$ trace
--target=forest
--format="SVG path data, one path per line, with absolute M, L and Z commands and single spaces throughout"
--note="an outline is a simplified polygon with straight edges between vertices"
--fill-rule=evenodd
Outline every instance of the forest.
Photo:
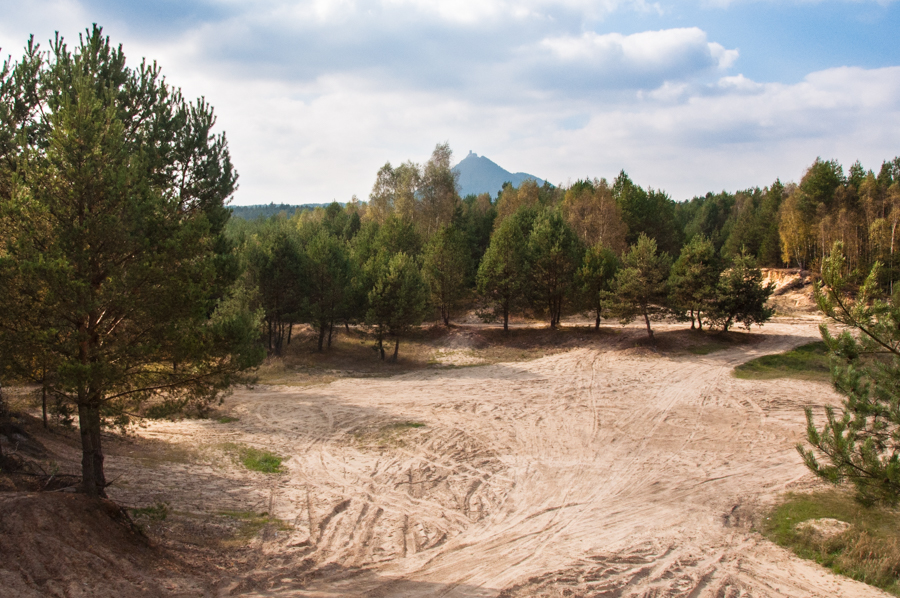
M 900 212 L 900 157 L 883 163 L 877 174 L 855 162 L 846 176 L 838 161 L 815 159 L 797 184 L 777 181 L 766 187 L 704 195 L 685 202 L 673 201 L 664 191 L 641 187 L 622 170 L 612 183 L 604 179 L 581 179 L 566 188 L 526 181 L 517 188 L 507 183 L 495 198 L 487 194 L 459 197 L 448 144 L 438 144 L 427 163 L 385 164 L 378 172 L 368 202 L 353 201 L 252 220 L 232 218 L 225 232 L 241 258 L 244 290 L 263 314 L 265 343 L 270 354 L 281 354 L 295 323 L 308 323 L 318 332 L 318 350 L 328 349 L 336 326 L 367 325 L 372 331 L 382 360 L 390 343 L 396 360 L 402 334 L 426 320 L 440 320 L 447 326 L 461 313 L 475 309 L 484 321 L 500 321 L 507 329 L 510 315 L 544 319 L 553 329 L 565 315 L 589 314 L 597 327 L 603 318 L 643 322 L 652 338 L 651 320 L 671 316 L 691 323 L 691 327 L 761 324 L 773 314 L 764 305 L 772 290 L 762 284 L 761 267 L 819 269 L 835 241 L 842 242 L 847 258 L 844 275 L 859 282 L 878 261 L 882 286 L 891 289 L 895 275 L 893 253 Z

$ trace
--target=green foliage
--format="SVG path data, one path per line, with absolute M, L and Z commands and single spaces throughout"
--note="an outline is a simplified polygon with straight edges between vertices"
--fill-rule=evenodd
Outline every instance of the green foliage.
M 581 266 L 576 273 L 576 280 L 581 296 L 581 304 L 595 315 L 595 329 L 599 329 L 602 315 L 605 309 L 605 303 L 609 295 L 619 264 L 615 254 L 608 248 L 601 244 L 586 249 Z
M 734 374 L 737 378 L 746 379 L 764 379 L 791 378 L 818 381 L 831 381 L 831 372 L 827 346 L 822 342 L 813 342 L 779 354 L 762 356 L 744 363 L 734 368 Z
M 242 248 L 248 275 L 248 283 L 254 290 L 264 315 L 268 351 L 281 356 L 285 342 L 289 342 L 289 334 L 292 323 L 300 320 L 306 289 L 306 256 L 296 230 L 288 220 L 275 218 L 260 222 L 255 232 Z
M 649 338 L 653 340 L 653 333 L 650 322 L 663 316 L 667 300 L 667 280 L 671 266 L 671 259 L 667 253 L 658 254 L 656 241 L 641 233 L 636 244 L 623 256 L 622 265 L 616 275 L 610 300 L 608 304 L 611 311 L 625 325 L 640 316 L 644 318 Z
M 680 255 L 673 265 L 668 282 L 670 308 L 681 318 L 688 312 L 693 330 L 695 319 L 702 330 L 702 313 L 707 311 L 715 298 L 717 285 L 721 270 L 713 245 L 704 235 L 700 234 L 693 237 L 690 242 L 683 247 Z
M 551 329 L 556 328 L 562 316 L 565 302 L 572 299 L 574 292 L 575 273 L 580 265 L 583 249 L 579 240 L 558 209 L 546 209 L 537 216 L 533 224 L 528 240 L 528 251 L 530 263 L 532 305 L 537 313 L 547 313 Z
M 324 225 L 319 225 L 305 247 L 305 260 L 304 277 L 306 289 L 302 309 L 303 319 L 311 324 L 318 332 L 318 350 L 322 352 L 326 336 L 330 347 L 332 330 L 336 320 L 346 317 L 351 297 L 347 292 L 351 282 L 353 273 L 347 242 L 337 236 Z
M 661 190 L 646 190 L 635 184 L 622 170 L 613 184 L 612 191 L 622 214 L 622 218 L 627 228 L 626 240 L 629 245 L 637 244 L 641 235 L 654 239 L 662 252 L 677 253 L 681 245 L 683 230 L 677 226 L 676 210 L 675 203 Z
M 883 589 L 895 595 L 900 595 L 900 546 L 897 540 L 900 529 L 900 517 L 896 511 L 877 507 L 865 507 L 842 492 L 831 491 L 809 494 L 789 494 L 784 501 L 773 509 L 761 523 L 761 531 L 769 539 L 791 550 L 800 557 L 813 560 L 835 572 Z M 826 536 L 808 528 L 804 521 L 831 519 L 849 524 L 845 531 Z
M 878 502 L 894 505 L 900 502 L 900 332 L 900 294 L 885 300 L 878 283 L 879 264 L 875 264 L 854 300 L 847 297 L 848 283 L 843 274 L 845 261 L 841 244 L 837 242 L 823 266 L 822 283 L 815 286 L 818 306 L 828 318 L 848 328 L 835 338 L 824 324 L 819 327 L 824 341 L 835 357 L 832 371 L 834 388 L 846 397 L 839 412 L 826 406 L 826 422 L 820 430 L 814 420 L 812 410 L 807 408 L 807 439 L 813 450 L 797 445 L 806 464 L 816 475 L 832 483 L 852 482 L 860 500 L 866 504 Z
M 0 161 L 0 229 L 3 233 L 0 263 L 0 298 L 6 308 L 0 318 L 0 357 L 9 374 L 32 377 L 36 356 L 47 370 L 47 391 L 78 409 L 82 441 L 83 489 L 91 496 L 103 495 L 105 484 L 100 434 L 103 423 L 125 424 L 144 401 L 157 395 L 203 408 L 220 398 L 242 370 L 259 362 L 262 356 L 257 343 L 259 323 L 234 285 L 239 272 L 231 245 L 222 233 L 230 213 L 224 204 L 237 184 L 224 136 L 213 134 L 214 111 L 202 100 L 189 104 L 163 80 L 156 65 L 126 68 L 124 55 L 96 27 L 84 35 L 73 52 L 58 38 L 45 55 L 32 46 L 14 68 L 4 67 L 0 91 L 0 139 L 5 140 Z
M 730 268 L 726 269 L 720 276 L 715 291 L 715 299 L 708 317 L 713 323 L 719 325 L 726 331 L 735 323 L 741 323 L 748 331 L 753 324 L 760 326 L 774 315 L 774 309 L 765 306 L 775 287 L 774 283 L 762 284 L 762 274 L 753 257 L 744 253 L 734 258 Z
M 479 267 L 477 278 L 478 291 L 486 304 L 486 311 L 481 314 L 484 319 L 502 318 L 505 332 L 507 331 L 510 312 L 523 305 L 529 274 L 529 266 L 527 238 L 526 234 L 530 232 L 530 213 L 526 210 L 520 210 L 502 222 L 491 238 L 491 242 Z
M 396 361 L 399 349 L 400 337 L 423 321 L 427 308 L 429 289 L 420 272 L 420 269 L 414 258 L 401 251 L 387 259 L 375 260 L 371 262 L 373 284 L 368 293 L 368 309 L 366 315 L 366 323 L 374 329 L 376 338 L 376 348 L 383 360 L 385 356 L 384 342 L 385 336 L 392 336 L 396 342 L 392 360 Z
M 446 326 L 450 325 L 451 315 L 465 296 L 467 290 L 465 286 L 467 274 L 471 267 L 469 261 L 470 257 L 465 238 L 461 232 L 453 227 L 442 227 L 431 239 L 425 249 L 423 261 L 423 273 L 430 290 L 432 303 L 439 308 L 442 320 Z

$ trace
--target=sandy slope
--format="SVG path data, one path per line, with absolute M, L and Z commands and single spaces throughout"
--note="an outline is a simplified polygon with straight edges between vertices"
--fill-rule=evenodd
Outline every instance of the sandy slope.
M 287 475 L 269 476 L 188 464 L 157 468 L 138 476 L 126 458 L 110 459 L 109 468 L 132 480 L 115 491 L 113 498 L 135 503 L 150 490 L 182 510 L 210 513 L 225 509 L 269 510 L 294 525 L 294 531 L 264 538 L 253 573 L 219 583 L 221 594 L 273 596 L 821 596 L 883 596 L 879 590 L 839 577 L 794 557 L 750 531 L 750 514 L 782 491 L 811 483 L 794 447 L 804 431 L 803 405 L 839 400 L 826 385 L 804 382 L 734 380 L 732 366 L 760 354 L 781 351 L 818 337 L 812 320 L 766 324 L 763 342 L 703 356 L 662 357 L 644 349 L 625 349 L 639 331 L 625 331 L 620 340 L 529 362 L 425 371 L 382 379 L 345 379 L 314 388 L 262 388 L 238 393 L 228 401 L 241 421 L 225 425 L 208 422 L 155 424 L 141 433 L 198 447 L 238 441 L 290 456 Z M 426 424 L 418 428 L 391 426 L 406 421 Z

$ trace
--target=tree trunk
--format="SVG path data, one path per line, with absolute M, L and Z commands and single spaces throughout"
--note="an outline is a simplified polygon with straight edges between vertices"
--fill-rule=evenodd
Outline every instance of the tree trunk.
M 46 430 L 48 427 L 48 421 L 47 398 L 47 390 L 46 381 L 42 379 L 42 414 L 43 426 Z
M 695 328 L 695 319 L 694 310 L 692 306 L 690 309 L 691 329 L 692 330 L 696 329 Z
M 292 333 L 293 323 L 292 321 L 288 326 L 287 345 L 290 345 Z
M 509 311 L 508 309 L 504 309 L 504 332 L 508 332 Z
M 601 322 L 601 310 L 597 308 L 596 315 L 595 326 L 595 330 L 599 331 L 599 327 Z
M 391 361 L 395 363 L 398 359 L 399 344 L 400 340 L 398 336 L 395 341 L 395 346 L 393 355 Z
M 328 328 L 327 347 L 330 349 L 332 342 L 334 323 L 332 320 L 329 324 Z
M 323 350 L 326 328 L 325 324 L 319 321 L 318 349 L 319 352 L 322 352 Z
M 92 498 L 106 497 L 105 489 L 106 483 L 103 468 L 104 457 L 101 448 L 101 426 L 99 405 L 84 402 L 78 405 L 79 415 L 79 423 L 82 445 L 82 491 Z
M 703 330 L 702 326 L 701 313 L 699 309 L 698 308 L 697 314 L 697 318 L 698 330 Z
M 646 310 L 644 312 L 644 316 L 648 335 L 651 340 L 655 339 L 654 338 L 653 332 L 651 328 L 649 317 L 649 316 Z
M 346 319 L 344 323 L 345 327 L 345 331 L 348 333 L 350 332 L 349 323 Z
M 383 343 L 383 339 L 379 338 L 378 341 L 378 349 L 380 353 L 380 357 L 383 362 L 385 359 L 385 353 Z

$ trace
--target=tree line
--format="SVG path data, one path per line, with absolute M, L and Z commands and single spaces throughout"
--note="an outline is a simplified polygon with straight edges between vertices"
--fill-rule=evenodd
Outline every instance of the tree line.
M 507 183 L 494 199 L 488 194 L 459 197 L 448 144 L 438 144 L 427 163 L 386 164 L 379 170 L 368 202 L 353 201 L 256 221 L 232 220 L 226 231 L 242 262 L 244 289 L 263 315 L 265 344 L 271 354 L 279 355 L 290 342 L 294 323 L 309 323 L 317 333 L 319 351 L 329 348 L 336 326 L 364 325 L 372 331 L 379 357 L 396 359 L 402 335 L 427 319 L 438 319 L 448 326 L 460 313 L 474 308 L 484 321 L 500 321 L 507 330 L 511 316 L 542 318 L 554 329 L 567 314 L 590 314 L 598 328 L 603 317 L 626 323 L 640 318 L 652 339 L 652 321 L 668 316 L 691 322 L 691 327 L 715 326 L 726 330 L 738 323 L 747 327 L 764 322 L 773 312 L 764 306 L 772 288 L 763 284 L 756 256 L 745 248 L 732 255 L 701 230 L 689 236 L 677 226 L 678 205 L 660 191 L 642 189 L 622 173 L 611 186 L 603 179 L 581 180 L 566 188 L 526 181 L 517 188 Z

